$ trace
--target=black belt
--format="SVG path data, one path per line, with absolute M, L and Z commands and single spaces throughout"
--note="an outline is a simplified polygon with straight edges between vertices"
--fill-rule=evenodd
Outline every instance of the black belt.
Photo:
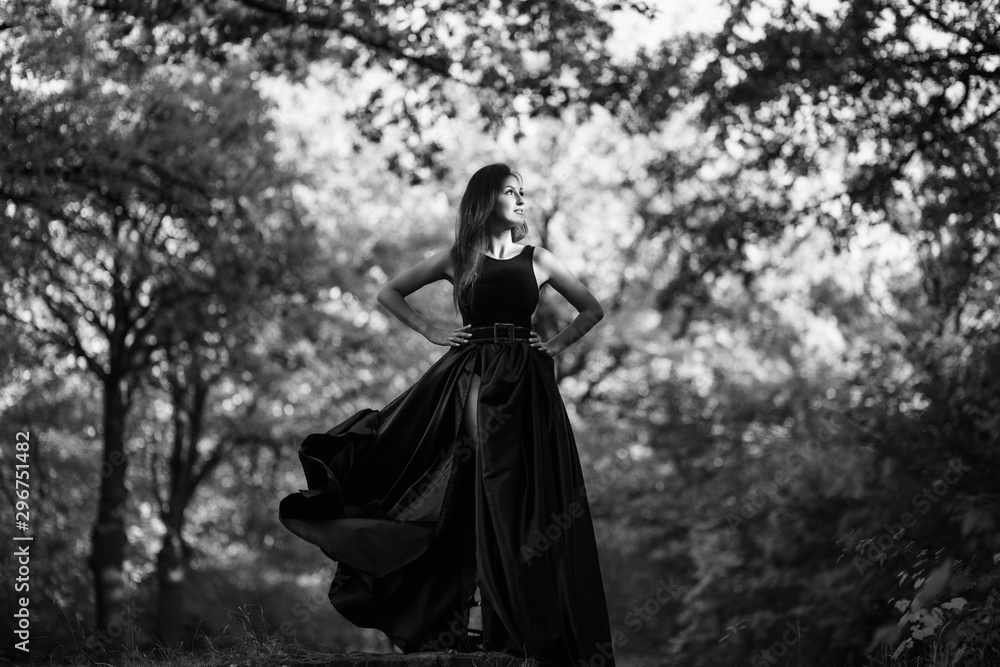
M 492 325 L 471 327 L 468 331 L 473 335 L 467 341 L 473 343 L 493 342 L 502 343 L 512 343 L 516 341 L 529 341 L 532 329 L 529 327 L 524 327 L 515 325 L 511 323 L 496 323 Z

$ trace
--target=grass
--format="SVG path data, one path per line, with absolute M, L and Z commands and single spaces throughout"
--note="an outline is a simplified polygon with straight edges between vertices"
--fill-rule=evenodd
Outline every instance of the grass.
M 213 637 L 201 632 L 195 636 L 199 649 L 193 650 L 171 648 L 156 644 L 140 634 L 135 624 L 126 624 L 122 639 L 127 649 L 113 653 L 109 652 L 106 645 L 95 641 L 79 628 L 75 635 L 81 639 L 72 647 L 57 651 L 44 660 L 34 660 L 32 664 L 53 667 L 60 665 L 91 665 L 97 667 L 294 667 L 330 664 L 332 660 L 345 654 L 326 651 L 291 641 L 278 633 L 268 631 L 259 607 L 257 613 L 245 605 L 229 612 L 234 624 L 225 627 L 221 633 Z M 501 667 L 510 664 L 510 658 L 496 654 L 483 654 L 483 659 L 475 664 L 485 667 Z M 520 667 L 542 667 L 536 660 L 530 658 L 516 664 Z M 388 658 L 398 654 L 384 654 Z

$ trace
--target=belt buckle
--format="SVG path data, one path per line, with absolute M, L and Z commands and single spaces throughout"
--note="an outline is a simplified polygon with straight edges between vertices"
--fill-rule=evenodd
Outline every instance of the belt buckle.
M 493 342 L 508 342 L 512 344 L 514 343 L 514 329 L 515 325 L 512 323 L 493 323 Z M 497 335 L 497 326 L 505 326 L 509 327 L 508 341 L 498 340 Z

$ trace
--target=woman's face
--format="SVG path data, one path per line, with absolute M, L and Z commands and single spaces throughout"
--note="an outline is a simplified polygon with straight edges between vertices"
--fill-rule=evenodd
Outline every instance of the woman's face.
M 493 211 L 490 219 L 507 227 L 513 227 L 520 224 L 524 221 L 524 201 L 522 185 L 515 175 L 508 175 L 496 198 Z

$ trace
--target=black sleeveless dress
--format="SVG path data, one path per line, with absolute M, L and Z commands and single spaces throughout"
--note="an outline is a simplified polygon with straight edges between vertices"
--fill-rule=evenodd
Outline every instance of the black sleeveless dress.
M 468 344 L 451 348 L 411 386 L 379 410 L 365 408 L 323 434 L 308 435 L 298 452 L 309 488 L 282 499 L 278 517 L 286 528 L 318 546 L 339 565 L 328 596 L 336 609 L 356 626 L 382 629 L 403 652 L 470 649 L 467 635 L 468 605 L 477 585 L 481 591 L 484 647 L 562 667 L 615 667 L 609 621 L 589 504 L 573 433 L 555 380 L 553 359 L 524 341 Z M 486 256 L 469 311 L 462 309 L 463 324 L 478 326 L 502 321 L 528 327 L 539 298 L 530 245 L 507 261 Z M 477 438 L 465 437 L 462 420 L 473 374 L 481 376 Z

